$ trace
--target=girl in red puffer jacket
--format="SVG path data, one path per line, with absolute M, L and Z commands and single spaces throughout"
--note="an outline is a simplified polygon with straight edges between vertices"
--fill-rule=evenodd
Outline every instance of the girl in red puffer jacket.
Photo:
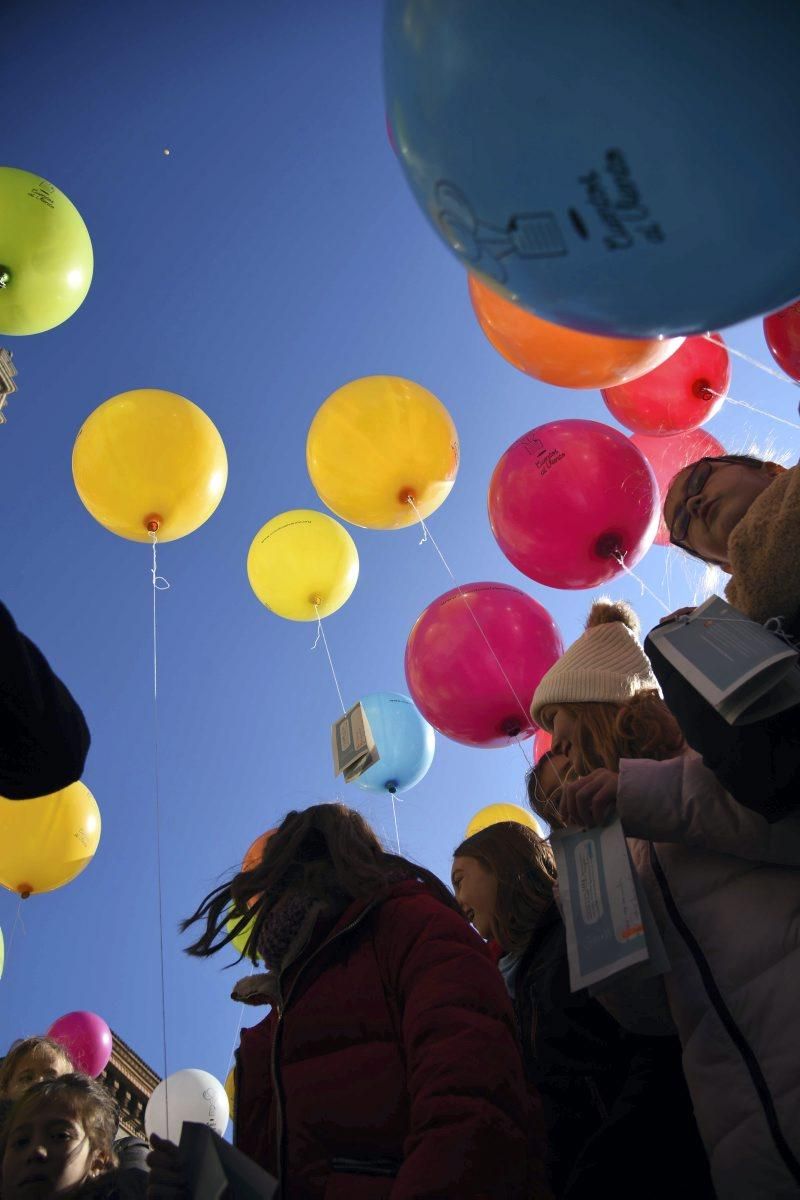
M 544 1179 L 539 1114 L 532 1111 L 508 997 L 488 951 L 464 919 L 448 889 L 431 873 L 385 851 L 361 815 L 339 804 L 324 804 L 289 814 L 265 845 L 262 862 L 209 894 L 184 927 L 200 921 L 205 927 L 188 953 L 207 957 L 223 947 L 253 920 L 246 954 L 265 959 L 269 974 L 249 977 L 234 989 L 234 999 L 272 1005 L 263 1022 L 243 1032 L 236 1060 L 236 1145 L 280 1180 L 282 1200 L 421 1200 L 447 1197 L 533 1200 L 549 1195 Z M 242 914 L 237 927 L 225 928 L 231 907 Z

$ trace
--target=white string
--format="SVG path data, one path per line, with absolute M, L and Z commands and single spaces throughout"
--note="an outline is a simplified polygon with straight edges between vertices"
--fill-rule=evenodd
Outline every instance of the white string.
M 166 1135 L 170 1140 L 170 1120 L 168 1094 L 168 1070 L 166 1004 L 164 926 L 162 864 L 159 752 L 158 683 L 157 592 L 169 588 L 170 584 L 157 573 L 157 532 L 150 531 L 152 542 L 152 583 L 153 595 L 152 618 L 153 672 L 154 766 L 154 778 L 156 829 L 156 846 L 159 934 L 163 1064 L 165 1087 Z
M 800 424 L 794 421 L 778 416 L 775 414 L 759 408 L 747 402 L 734 399 L 728 394 L 723 397 L 727 403 L 744 408 L 758 415 L 764 416 L 775 422 L 783 424 L 795 429 L 800 429 Z M 722 396 L 722 394 L 717 392 L 710 388 L 708 389 L 716 396 Z
M 315 649 L 321 636 L 327 656 L 343 714 L 347 712 L 333 662 L 317 604 L 315 602 L 314 607 L 317 616 L 318 628 L 317 637 L 312 649 Z
M 746 362 L 750 365 L 775 378 L 779 379 L 796 387 L 800 384 L 787 375 L 765 364 L 708 333 L 703 333 L 702 337 L 714 344 L 720 346 L 730 354 Z
M 390 795 L 392 807 L 392 814 L 393 814 L 398 857 L 401 855 L 401 847 L 396 809 L 396 797 L 394 791 L 390 791 Z
M 227 1065 L 223 1079 L 223 1086 L 233 1066 L 236 1049 L 239 1042 L 245 1006 L 243 1001 L 239 1006 L 239 1011 L 237 1027 L 232 1046 L 228 1059 Z M 254 974 L 256 963 L 251 963 L 250 970 L 247 977 L 249 978 Z M 233 1117 L 232 1111 L 230 1116 Z
M 427 526 L 412 497 L 408 495 L 406 500 L 413 510 L 425 534 L 423 541 L 429 540 L 454 583 L 457 590 L 463 599 L 472 618 L 503 676 L 523 715 L 525 726 L 529 723 L 529 714 L 519 697 L 511 681 L 472 608 L 467 597 L 449 565 L 433 535 Z
M 626 573 L 630 575 L 640 586 L 642 590 L 642 594 L 647 593 L 656 601 L 665 612 L 671 613 L 671 610 L 661 597 L 656 593 L 630 568 L 625 563 L 623 554 L 619 551 L 614 551 L 613 556 Z
M 529 759 L 518 733 L 515 737 L 516 742 L 528 767 L 532 767 L 533 764 L 532 754 Z
M 10 960 L 16 932 L 18 925 L 22 925 L 24 935 L 25 931 L 24 924 L 22 921 L 21 911 L 22 903 L 22 896 L 19 896 L 15 916 L 10 935 L 6 952 L 6 957 Z

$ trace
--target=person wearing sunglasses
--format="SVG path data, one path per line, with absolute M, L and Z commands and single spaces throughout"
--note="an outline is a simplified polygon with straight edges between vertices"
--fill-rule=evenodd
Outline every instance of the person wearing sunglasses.
M 680 471 L 669 485 L 663 508 L 672 543 L 696 558 L 724 569 L 731 577 L 724 591 L 728 601 L 747 616 L 761 623 L 780 616 L 784 634 L 800 641 L 800 474 L 797 466 L 788 469 L 744 454 L 701 459 Z M 688 742 L 735 800 L 774 823 L 800 807 L 800 711 L 794 708 L 750 725 L 732 727 L 664 657 L 649 637 L 644 645 L 666 700 Z

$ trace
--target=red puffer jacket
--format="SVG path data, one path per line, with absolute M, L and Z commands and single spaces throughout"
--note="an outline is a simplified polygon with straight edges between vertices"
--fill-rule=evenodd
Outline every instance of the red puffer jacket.
M 549 1194 L 543 1181 L 541 1119 L 527 1092 L 512 1010 L 501 978 L 482 942 L 464 920 L 416 881 L 404 881 L 376 899 L 352 903 L 327 936 L 315 939 L 279 979 L 283 1004 L 258 1025 L 242 1031 L 236 1071 L 236 1145 L 283 1181 L 282 1200 L 421 1200 L 457 1196 L 461 1200 L 496 1197 L 536 1200 Z

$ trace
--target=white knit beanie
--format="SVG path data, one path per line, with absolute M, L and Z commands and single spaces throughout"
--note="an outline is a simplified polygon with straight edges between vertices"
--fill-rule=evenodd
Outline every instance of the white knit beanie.
M 534 694 L 530 710 L 533 721 L 552 733 L 552 721 L 542 719 L 542 711 L 548 707 L 574 703 L 603 702 L 622 704 L 640 692 L 654 690 L 660 694 L 658 682 L 652 672 L 651 665 L 637 638 L 639 623 L 633 610 L 625 603 L 599 600 L 592 606 L 584 632 L 543 677 Z

